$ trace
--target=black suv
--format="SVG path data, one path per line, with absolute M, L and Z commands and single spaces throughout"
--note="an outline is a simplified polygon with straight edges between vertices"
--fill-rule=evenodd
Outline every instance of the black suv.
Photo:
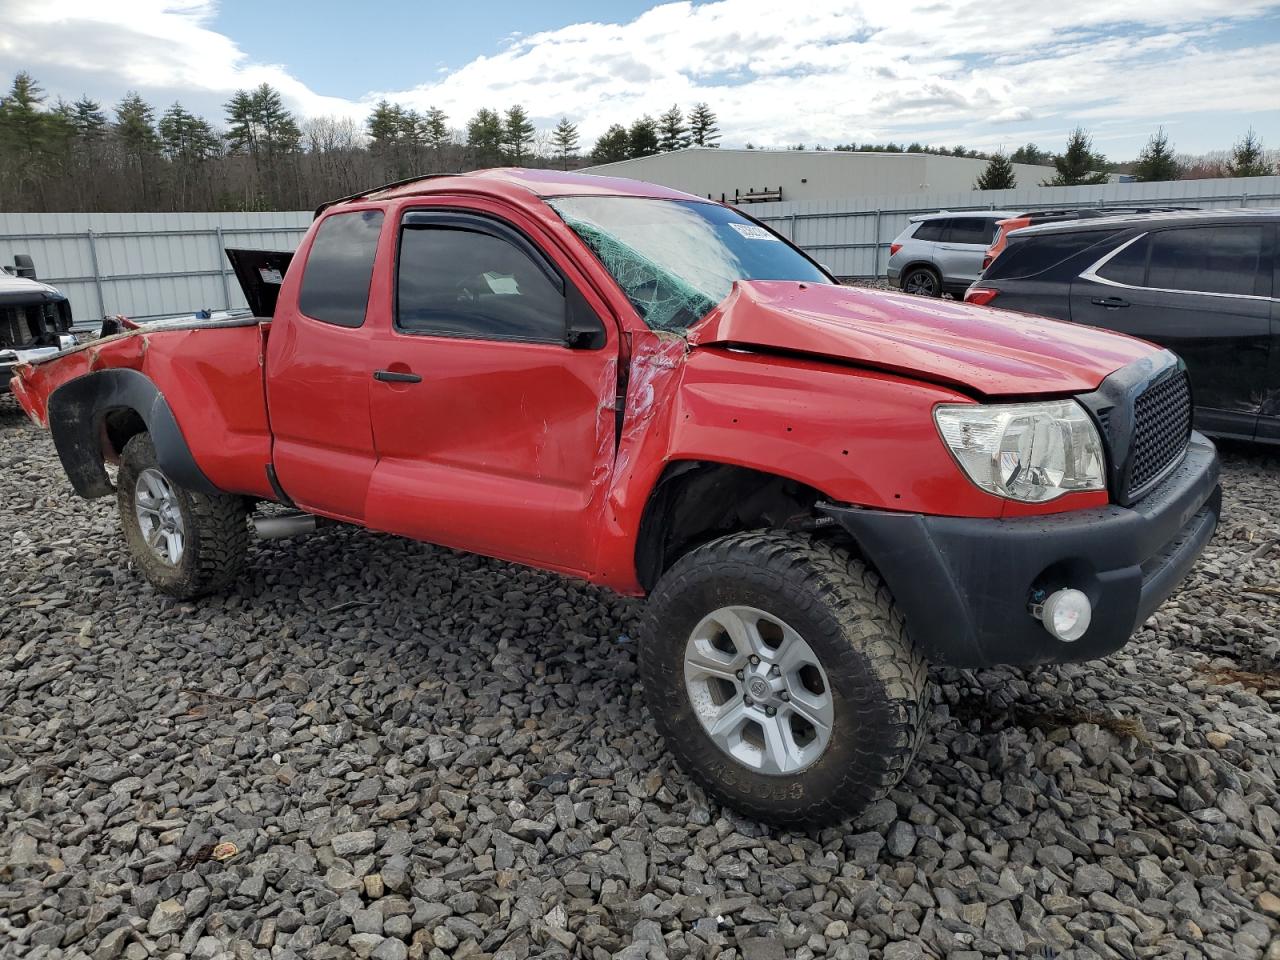
M 1196 429 L 1220 436 L 1280 443 L 1280 210 L 1209 210 L 1081 220 L 1025 228 L 1010 235 L 1008 247 L 967 292 L 966 301 L 1116 330 L 1158 343 L 1178 353 L 1186 363 L 1194 393 Z

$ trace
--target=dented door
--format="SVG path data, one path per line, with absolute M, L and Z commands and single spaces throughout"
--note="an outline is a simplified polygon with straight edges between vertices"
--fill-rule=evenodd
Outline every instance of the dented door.
M 367 523 L 373 527 L 462 549 L 574 572 L 588 572 L 594 509 L 600 506 L 614 449 L 617 335 L 584 300 L 566 271 L 506 220 L 454 214 L 406 214 L 401 225 L 392 311 L 378 318 L 370 351 L 370 405 L 377 459 L 368 500 Z M 593 311 L 600 337 L 575 349 L 565 342 L 565 316 L 575 306 Z

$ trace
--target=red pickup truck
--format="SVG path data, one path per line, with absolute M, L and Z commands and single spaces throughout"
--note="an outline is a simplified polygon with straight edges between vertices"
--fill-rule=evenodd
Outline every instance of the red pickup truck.
M 397 183 L 323 206 L 295 255 L 238 251 L 232 257 L 256 317 L 154 325 L 108 337 L 18 369 L 12 388 L 31 418 L 50 429 L 67 476 L 82 497 L 117 495 L 123 531 L 136 566 L 157 589 L 185 598 L 226 587 L 245 565 L 255 504 L 274 501 L 298 512 L 254 520 L 260 532 L 288 533 L 335 520 L 561 572 L 648 599 L 640 667 L 653 715 L 677 758 L 717 797 L 765 820 L 830 822 L 859 812 L 900 779 L 923 736 L 929 700 L 927 662 L 969 666 L 1058 662 L 1100 657 L 1118 648 L 1182 579 L 1215 529 L 1221 503 L 1215 448 L 1192 430 L 1188 378 L 1175 355 L 1134 338 L 995 310 L 844 287 L 785 239 L 733 208 L 641 182 L 548 172 L 502 170 Z

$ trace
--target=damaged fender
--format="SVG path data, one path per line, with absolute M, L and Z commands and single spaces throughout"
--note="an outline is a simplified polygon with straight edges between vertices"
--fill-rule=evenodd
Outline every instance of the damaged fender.
M 213 493 L 219 492 L 199 468 L 164 396 L 147 376 L 133 369 L 117 368 L 90 373 L 67 382 L 53 392 L 48 399 L 48 424 L 62 465 L 76 492 L 86 500 L 109 495 L 116 491 L 105 469 L 105 424 L 108 413 L 130 409 L 137 413 L 152 436 L 161 469 L 179 485 L 198 492 Z

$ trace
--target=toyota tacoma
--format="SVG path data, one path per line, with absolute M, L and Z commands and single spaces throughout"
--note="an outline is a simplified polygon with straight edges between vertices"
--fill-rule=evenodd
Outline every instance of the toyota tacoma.
M 1216 449 L 1193 430 L 1187 374 L 1176 355 L 1129 336 L 963 304 L 844 287 L 778 234 L 732 208 L 647 183 L 546 171 L 505 170 L 412 179 L 324 205 L 295 253 L 229 252 L 255 316 L 179 321 L 120 333 L 19 368 L 12 387 L 31 419 L 49 428 L 70 483 L 82 497 L 114 496 L 134 565 L 159 591 L 186 598 L 226 588 L 245 566 L 251 533 L 291 534 L 336 521 L 556 571 L 648 600 L 639 663 L 650 710 L 677 760 L 715 796 L 752 816 L 780 822 L 833 822 L 859 813 L 901 779 L 926 731 L 929 665 L 1041 664 L 1099 658 L 1121 647 L 1186 574 L 1217 525 L 1220 497 Z

